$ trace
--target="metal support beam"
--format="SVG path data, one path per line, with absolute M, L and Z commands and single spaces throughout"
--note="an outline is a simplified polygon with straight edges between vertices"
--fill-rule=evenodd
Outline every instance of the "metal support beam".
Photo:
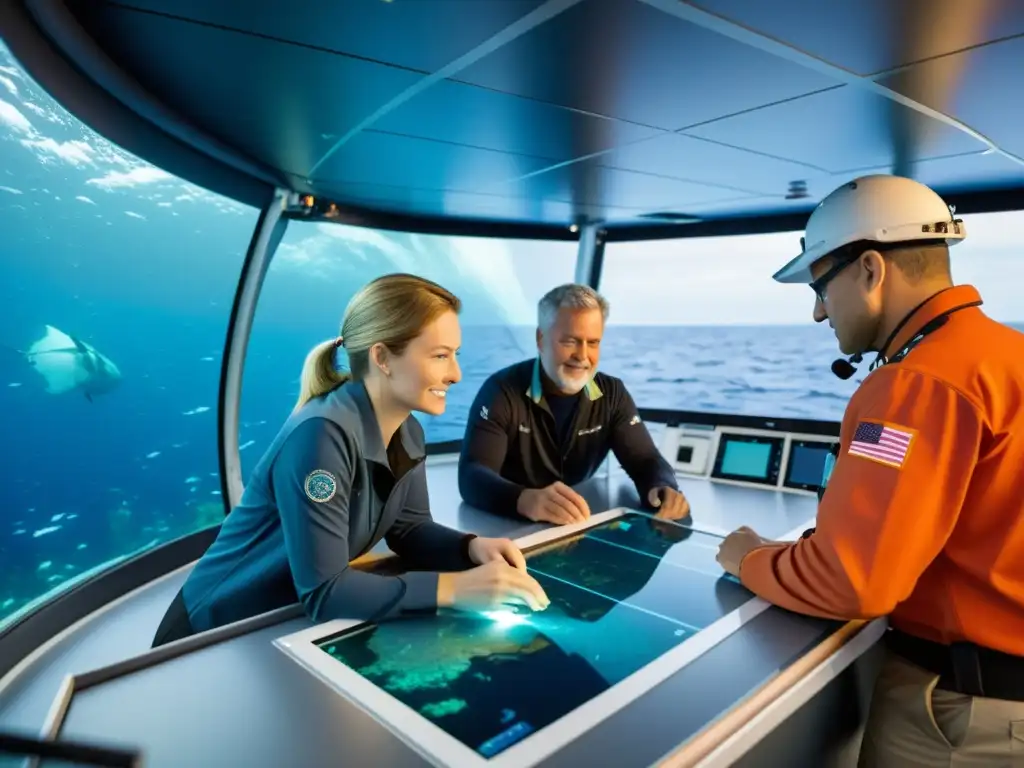
M 230 316 L 222 364 L 218 408 L 218 445 L 222 496 L 226 514 L 239 502 L 243 491 L 239 445 L 239 409 L 245 359 L 257 303 L 270 262 L 287 229 L 288 219 L 283 216 L 292 193 L 278 189 L 260 215 L 243 265 Z
M 600 285 L 603 268 L 605 250 L 606 234 L 605 230 L 601 229 L 597 233 L 593 250 L 590 274 L 590 285 L 596 290 L 600 290 Z
M 596 251 L 599 246 L 599 225 L 595 223 L 582 225 L 579 232 L 578 249 L 575 272 L 575 282 L 597 288 L 595 278 L 599 276 L 594 273 Z

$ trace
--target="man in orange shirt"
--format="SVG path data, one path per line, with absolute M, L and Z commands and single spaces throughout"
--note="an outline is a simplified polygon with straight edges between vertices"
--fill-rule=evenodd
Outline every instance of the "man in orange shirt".
M 847 620 L 889 617 L 885 662 L 876 686 L 861 751 L 861 768 L 932 768 L 954 764 L 960 767 L 1024 765 L 1024 335 L 985 316 L 976 288 L 951 283 L 948 247 L 967 236 L 964 226 L 933 190 L 910 179 L 882 175 L 862 177 L 839 188 L 822 201 L 807 224 L 802 253 L 773 276 L 779 282 L 810 284 L 816 295 L 813 319 L 833 326 L 842 352 L 852 358 L 832 365 L 836 374 L 847 379 L 865 352 L 879 354 L 845 411 L 836 460 L 818 508 L 817 525 L 796 542 L 768 542 L 746 527 L 732 533 L 720 546 L 718 562 L 756 594 L 778 606 L 807 615 Z

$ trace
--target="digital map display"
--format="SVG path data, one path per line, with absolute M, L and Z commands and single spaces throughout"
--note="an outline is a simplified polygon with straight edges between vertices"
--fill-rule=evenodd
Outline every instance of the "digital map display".
M 627 513 L 620 518 L 527 552 L 527 568 L 550 597 L 550 607 L 539 613 L 503 611 L 479 616 L 453 612 L 365 625 L 317 641 L 315 645 L 485 758 L 491 758 L 607 690 L 753 597 L 752 593 L 724 575 L 715 558 L 721 539 L 639 513 Z

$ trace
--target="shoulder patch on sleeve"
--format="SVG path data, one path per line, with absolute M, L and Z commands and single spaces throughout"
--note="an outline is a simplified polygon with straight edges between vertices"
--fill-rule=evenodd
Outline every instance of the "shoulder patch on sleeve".
M 630 419 L 629 424 L 631 426 L 641 423 L 642 420 L 638 414 L 636 414 Z
M 304 486 L 307 497 L 311 500 L 318 503 L 325 503 L 331 500 L 335 495 L 337 491 L 337 481 L 333 474 L 323 469 L 317 469 L 307 475 Z
M 898 469 L 902 468 L 908 455 L 917 431 L 895 424 L 866 420 L 859 423 L 852 440 L 847 450 L 848 454 L 866 459 Z

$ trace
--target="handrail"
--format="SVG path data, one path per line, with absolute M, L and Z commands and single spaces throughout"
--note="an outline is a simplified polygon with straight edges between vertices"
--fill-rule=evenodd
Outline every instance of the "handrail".
M 45 645 L 50 644 L 80 621 L 85 620 L 104 608 L 109 609 L 119 600 L 138 588 L 168 574 L 178 568 L 199 558 L 215 539 L 220 526 L 213 526 L 168 542 L 152 549 L 144 551 L 53 595 L 47 600 L 0 630 L 0 690 L 6 682 L 8 674 Z
M 54 741 L 0 731 L 0 755 L 12 755 L 35 760 L 55 760 L 78 766 L 92 766 L 96 768 L 141 768 L 143 764 L 143 756 L 140 750 L 133 748 L 92 745 L 79 741 Z

